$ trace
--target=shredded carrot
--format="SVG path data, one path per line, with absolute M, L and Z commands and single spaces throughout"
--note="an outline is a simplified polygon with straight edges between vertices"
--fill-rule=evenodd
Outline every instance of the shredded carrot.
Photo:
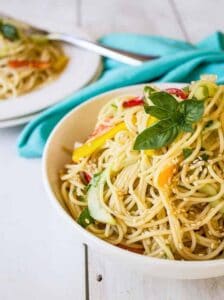
M 49 67 L 50 66 L 50 62 L 46 61 L 30 60 L 10 60 L 8 63 L 8 65 L 12 68 L 16 68 L 29 67 L 39 69 L 45 69 Z
M 171 165 L 169 166 L 162 171 L 159 175 L 158 180 L 158 185 L 161 187 L 165 187 L 163 186 L 167 185 L 171 183 L 171 180 L 174 174 L 175 174 L 177 170 L 177 166 L 175 165 Z
M 106 131 L 112 127 L 111 125 L 101 124 L 95 129 L 94 130 L 89 137 L 89 139 L 87 140 L 89 140 L 94 137 L 101 135 L 101 134 L 106 132 Z
M 104 121 L 104 123 L 99 125 L 99 126 L 96 127 L 90 135 L 88 139 L 88 141 L 93 138 L 102 134 L 109 130 L 109 129 L 113 127 L 112 126 L 110 122 L 113 117 L 107 117 Z

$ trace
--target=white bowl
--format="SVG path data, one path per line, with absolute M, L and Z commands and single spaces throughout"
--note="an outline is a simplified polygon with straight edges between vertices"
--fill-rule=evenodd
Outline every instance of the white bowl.
M 55 128 L 51 134 L 46 145 L 43 158 L 43 179 L 46 190 L 56 209 L 74 228 L 74 232 L 78 235 L 80 240 L 86 243 L 97 251 L 104 255 L 105 259 L 109 259 L 115 263 L 126 265 L 129 269 L 153 276 L 181 279 L 194 279 L 209 278 L 224 275 L 224 259 L 220 259 L 208 261 L 175 261 L 162 259 L 152 258 L 127 251 L 112 245 L 100 239 L 87 231 L 75 222 L 70 215 L 63 203 L 60 192 L 59 173 L 66 163 L 71 162 L 71 157 L 63 151 L 63 146 L 73 149 L 74 141 L 84 141 L 91 132 L 95 124 L 99 110 L 108 101 L 114 97 L 126 94 L 142 95 L 143 85 L 137 85 L 111 91 L 100 95 L 91 99 L 73 110 L 64 117 Z M 161 88 L 174 87 L 180 87 L 184 84 L 173 84 L 155 84 Z

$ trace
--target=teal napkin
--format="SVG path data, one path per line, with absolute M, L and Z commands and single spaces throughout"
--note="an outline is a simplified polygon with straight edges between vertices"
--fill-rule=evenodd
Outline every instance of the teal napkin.
M 71 95 L 66 99 L 58 104 L 46 110 L 42 113 L 25 127 L 20 136 L 17 144 L 19 154 L 24 157 L 30 158 L 37 157 L 41 157 L 45 143 L 52 130 L 62 117 L 79 104 L 89 100 L 92 97 L 104 92 L 117 88 L 130 85 L 152 81 L 169 82 L 189 82 L 199 78 L 200 74 L 216 73 L 219 78 L 219 83 L 224 83 L 224 34 L 217 32 L 195 45 L 190 44 L 186 42 L 155 36 L 128 34 L 111 34 L 99 39 L 102 44 L 143 54 L 160 55 L 159 59 L 147 62 L 137 67 L 127 66 L 108 59 L 104 61 L 104 72 L 99 80 Z

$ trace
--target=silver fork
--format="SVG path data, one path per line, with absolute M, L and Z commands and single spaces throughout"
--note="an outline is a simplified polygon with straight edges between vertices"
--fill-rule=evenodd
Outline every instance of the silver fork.
M 152 60 L 158 58 L 157 56 L 148 55 L 144 55 L 138 54 L 123 50 L 113 48 L 107 46 L 103 46 L 98 43 L 64 33 L 50 32 L 48 31 L 29 24 L 14 18 L 3 13 L 0 13 L 0 19 L 2 19 L 13 22 L 15 24 L 22 24 L 26 31 L 28 35 L 34 34 L 38 34 L 43 35 L 49 40 L 54 41 L 59 41 L 67 43 L 87 50 L 115 60 L 126 64 L 136 66 L 141 64 L 146 61 Z

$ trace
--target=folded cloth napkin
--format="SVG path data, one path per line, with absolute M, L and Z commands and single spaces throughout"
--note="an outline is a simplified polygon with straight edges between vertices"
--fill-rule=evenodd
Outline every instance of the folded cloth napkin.
M 219 78 L 219 83 L 224 83 L 224 34 L 217 32 L 195 45 L 190 44 L 186 42 L 155 36 L 128 34 L 110 34 L 100 39 L 101 44 L 132 51 L 137 53 L 157 55 L 161 58 L 152 61 L 146 62 L 141 65 L 136 67 L 123 65 L 108 59 L 104 60 L 104 71 L 100 79 L 70 96 L 65 100 L 46 110 L 42 113 L 25 127 L 20 136 L 18 142 L 18 151 L 21 156 L 29 158 L 41 156 L 47 139 L 52 130 L 62 117 L 75 107 L 81 103 L 88 100 L 92 97 L 104 92 L 117 88 L 130 85 L 152 81 L 167 82 L 188 82 L 198 79 L 201 74 L 216 73 Z

